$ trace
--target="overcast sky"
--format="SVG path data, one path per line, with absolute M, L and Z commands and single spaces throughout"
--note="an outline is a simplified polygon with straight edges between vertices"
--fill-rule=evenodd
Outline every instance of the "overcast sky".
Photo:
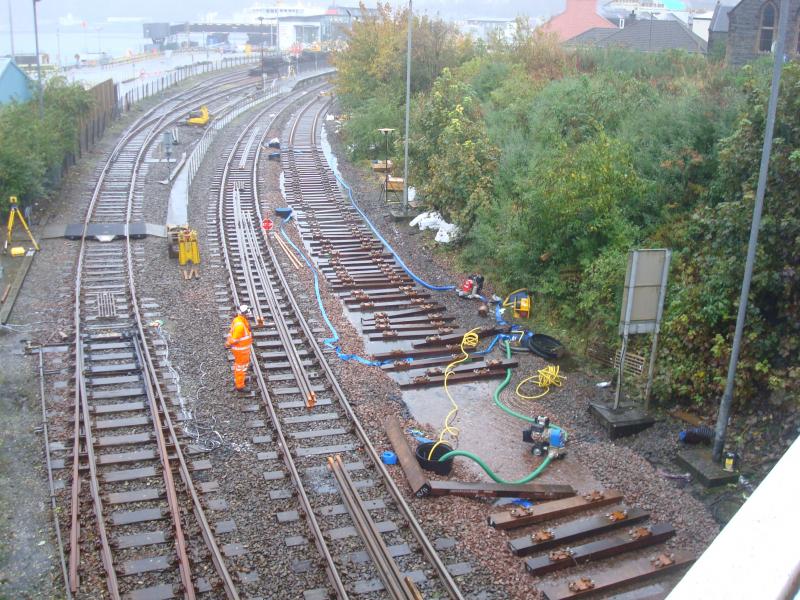
M 248 0 L 193 0 L 189 2 L 165 2 L 161 0 L 40 0 L 38 7 L 40 23 L 43 27 L 54 26 L 59 17 L 64 27 L 74 22 L 101 23 L 111 18 L 140 18 L 147 21 L 163 21 L 176 22 L 201 19 L 208 13 L 217 13 L 220 18 L 231 18 L 233 14 L 256 3 Z M 483 0 L 414 0 L 414 10 L 447 17 L 468 16 L 513 17 L 519 14 L 539 15 L 549 14 L 562 7 L 565 0 Z M 31 0 L 10 0 L 15 28 L 27 26 L 32 20 Z M 0 0 L 0 20 L 4 32 L 8 31 L 8 0 Z M 322 0 L 316 2 L 305 0 L 304 5 L 324 8 L 333 3 Z M 342 6 L 358 6 L 358 1 L 340 1 L 335 4 Z M 282 6 L 294 6 L 295 2 L 283 1 Z M 367 6 L 375 6 L 374 2 L 366 2 Z
M 178 22 L 188 20 L 199 20 L 209 13 L 217 13 L 220 18 L 231 18 L 233 14 L 256 3 L 250 0 L 193 0 L 189 2 L 165 2 L 161 0 L 40 0 L 38 7 L 41 27 L 47 29 L 54 27 L 60 18 L 62 27 L 78 25 L 84 20 L 90 26 L 118 19 L 141 19 L 145 21 L 161 21 Z M 530 16 L 545 16 L 561 10 L 565 0 L 414 0 L 414 10 L 434 15 L 438 14 L 446 18 L 483 17 L 512 17 L 522 14 Z M 8 30 L 8 4 L 11 6 L 15 28 L 23 29 L 32 26 L 31 0 L 0 0 L 0 21 L 4 35 Z M 687 0 L 687 4 L 699 6 L 713 6 L 715 0 Z M 305 0 L 305 5 L 324 7 L 335 2 Z M 338 5 L 357 6 L 357 0 L 339 0 Z M 283 1 L 282 6 L 293 6 L 295 2 Z M 735 3 L 735 0 L 728 0 L 723 3 Z M 373 2 L 367 2 L 368 6 L 375 6 Z M 404 3 L 395 1 L 395 5 Z
M 256 2 L 252 0 L 199 0 L 183 1 L 145 0 L 40 0 L 38 4 L 40 44 L 44 46 L 43 50 L 52 52 L 57 28 L 63 43 L 69 35 L 86 37 L 86 46 L 105 44 L 102 38 L 123 34 L 130 37 L 132 43 L 141 42 L 141 22 L 164 21 L 174 23 L 212 19 L 230 19 Z M 512 18 L 520 14 L 532 17 L 544 17 L 561 11 L 566 0 L 414 0 L 414 11 L 450 19 L 461 19 L 469 17 L 487 17 Z M 31 0 L 0 0 L 0 55 L 9 52 L 9 7 L 13 16 L 13 23 L 18 52 L 31 51 L 33 25 Z M 358 6 L 358 0 L 304 0 L 304 5 L 324 8 L 335 3 L 341 6 Z M 683 0 L 690 6 L 713 7 L 714 0 Z M 286 7 L 298 5 L 296 0 L 284 0 L 281 4 Z M 259 0 L 261 4 L 273 5 L 275 1 Z M 394 5 L 405 5 L 404 1 L 393 0 Z M 739 0 L 722 0 L 728 4 L 734 4 Z M 93 44 L 92 37 L 98 38 L 97 44 Z M 376 6 L 373 0 L 366 6 Z

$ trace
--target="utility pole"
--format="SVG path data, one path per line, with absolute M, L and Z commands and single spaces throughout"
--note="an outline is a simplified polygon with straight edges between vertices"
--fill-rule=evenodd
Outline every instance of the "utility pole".
M 40 119 L 44 119 L 44 111 L 43 94 L 44 90 L 43 85 L 41 69 L 41 63 L 39 49 L 38 32 L 37 3 L 41 0 L 33 0 L 34 31 L 35 33 L 35 43 L 37 67 L 37 74 L 39 89 L 39 113 Z
M 260 57 L 261 71 L 262 87 L 264 83 L 264 40 L 265 34 L 263 28 L 263 22 L 265 18 L 264 16 L 259 16 L 258 19 L 260 23 L 261 36 L 260 43 Z
M 13 60 L 15 56 L 14 37 L 13 22 L 11 4 L 11 0 L 8 0 L 8 13 L 9 17 L 10 39 L 11 53 L 11 57 Z
M 407 215 L 409 206 L 408 195 L 408 163 L 410 120 L 410 96 L 411 74 L 412 27 L 412 0 L 409 0 L 408 6 L 407 41 L 407 62 L 406 85 L 405 127 L 404 140 L 404 166 L 403 189 L 402 214 Z
M 749 241 L 733 342 L 725 389 L 721 401 L 715 432 L 713 448 L 713 460 L 718 463 L 722 460 L 726 432 L 733 396 L 734 383 L 745 319 L 759 233 L 773 139 L 782 69 L 784 61 L 784 50 L 789 18 L 789 0 L 781 0 L 779 14 L 778 37 L 773 58 L 774 63 L 770 94 L 767 112 L 766 127 Z

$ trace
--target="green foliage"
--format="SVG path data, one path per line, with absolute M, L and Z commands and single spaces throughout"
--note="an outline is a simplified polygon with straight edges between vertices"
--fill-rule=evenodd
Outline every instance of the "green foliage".
M 703 57 L 677 52 L 642 54 L 617 49 L 564 51 L 553 39 L 522 27 L 510 43 L 498 36 L 464 54 L 427 89 L 420 86 L 412 121 L 412 176 L 427 203 L 461 225 L 465 235 L 458 250 L 465 267 L 482 271 L 499 290 L 528 287 L 539 292 L 536 304 L 553 324 L 579 340 L 618 343 L 617 325 L 627 252 L 636 247 L 670 247 L 674 251 L 664 322 L 656 393 L 661 400 L 717 401 L 726 376 L 760 160 L 770 76 L 768 60 L 734 73 Z M 737 381 L 737 397 L 743 400 L 768 395 L 781 399 L 800 395 L 800 152 L 800 64 L 790 61 L 785 68 L 764 214 Z M 388 119 L 400 114 L 377 102 L 368 111 Z M 364 117 L 363 136 L 377 124 L 354 110 L 353 127 Z M 376 81 L 368 98 L 378 98 Z
M 344 128 L 344 137 L 354 158 L 383 158 L 383 139 L 377 128 L 393 128 L 398 131 L 393 135 L 396 142 L 402 138 L 406 83 L 407 9 L 392 10 L 390 4 L 378 4 L 376 13 L 353 23 L 345 48 L 334 54 L 333 61 L 337 69 L 336 82 L 338 100 L 343 110 L 352 116 Z M 444 68 L 455 67 L 472 58 L 475 50 L 470 39 L 462 37 L 455 26 L 438 19 L 415 15 L 413 25 L 412 65 L 411 90 L 414 95 L 428 92 Z M 400 164 L 398 156 L 394 155 L 395 164 Z
M 91 105 L 90 95 L 81 86 L 69 84 L 62 77 L 49 80 L 44 93 L 44 119 L 40 118 L 38 100 L 33 100 L 22 104 L 14 103 L 0 108 L 0 139 L 5 140 L 0 146 L 0 205 L 5 213 L 9 196 L 15 195 L 23 202 L 40 197 L 47 192 L 47 173 L 60 168 L 67 155 L 75 150 L 80 121 L 87 113 Z
M 413 167 L 414 181 L 420 182 L 420 192 L 427 206 L 440 212 L 446 219 L 454 220 L 465 232 L 471 227 L 478 213 L 488 208 L 492 198 L 492 180 L 496 166 L 497 150 L 488 140 L 477 97 L 469 86 L 456 80 L 449 69 L 445 69 L 420 110 L 418 134 L 413 138 Z
M 679 258 L 677 266 L 681 274 L 681 286 L 674 286 L 665 321 L 666 368 L 660 382 L 663 392 L 702 401 L 718 397 L 722 393 L 734 327 L 760 163 L 770 77 L 746 68 L 743 86 L 747 101 L 733 134 L 721 142 L 718 173 L 709 204 L 695 210 L 685 228 L 685 251 Z M 756 262 L 749 298 L 746 326 L 737 373 L 737 398 L 747 398 L 759 394 L 774 394 L 779 398 L 797 395 L 800 388 L 800 253 L 800 95 L 800 66 L 797 62 L 785 64 Z

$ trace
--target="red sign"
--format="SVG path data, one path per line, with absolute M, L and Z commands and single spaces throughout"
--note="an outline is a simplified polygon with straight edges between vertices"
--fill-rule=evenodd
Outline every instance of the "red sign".
M 274 225 L 273 221 L 269 218 L 265 218 L 262 222 L 262 228 L 266 231 L 268 232 L 272 230 Z

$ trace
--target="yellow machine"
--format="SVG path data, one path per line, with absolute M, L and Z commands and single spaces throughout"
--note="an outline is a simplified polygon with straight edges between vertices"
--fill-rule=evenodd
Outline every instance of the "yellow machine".
M 187 124 L 192 125 L 204 126 L 209 122 L 210 116 L 207 106 L 202 105 L 198 111 L 192 111 L 189 115 L 186 122 Z
M 18 207 L 18 198 L 15 196 L 10 196 L 9 201 L 10 207 L 10 211 L 7 224 L 7 234 L 3 250 L 4 254 L 8 251 L 8 247 L 12 240 L 13 229 L 15 220 L 18 219 L 24 228 L 34 247 L 38 251 L 40 248 L 29 228 L 27 223 Z M 20 255 L 18 251 L 12 255 L 16 256 Z
M 517 319 L 527 319 L 530 315 L 531 306 L 530 291 L 526 289 L 519 289 L 509 294 L 502 303 L 502 307 L 511 309 L 513 317 Z
M 196 265 L 200 264 L 199 248 L 198 245 L 197 234 L 196 230 L 184 229 L 177 235 L 179 249 L 178 252 L 178 260 L 180 265 L 183 266 L 190 262 Z

